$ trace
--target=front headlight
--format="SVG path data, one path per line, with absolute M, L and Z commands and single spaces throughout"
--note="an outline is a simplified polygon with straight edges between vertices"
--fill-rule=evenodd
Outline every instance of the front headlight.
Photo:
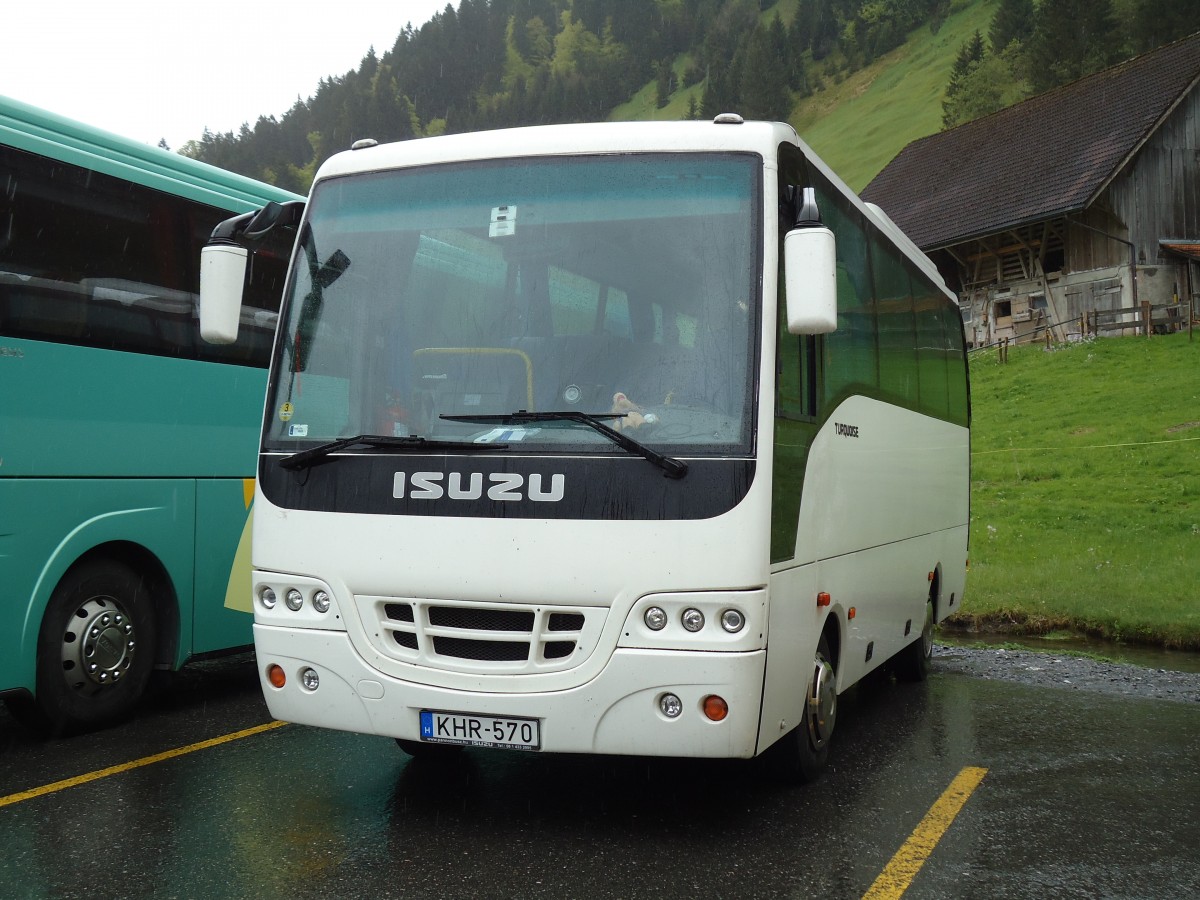
M 313 606 L 316 611 L 320 613 L 327 613 L 331 606 L 331 599 L 329 594 L 323 590 L 319 590 L 314 593 L 312 600 Z

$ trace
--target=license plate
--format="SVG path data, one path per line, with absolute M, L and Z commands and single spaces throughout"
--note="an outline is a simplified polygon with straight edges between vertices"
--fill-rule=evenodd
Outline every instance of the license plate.
M 540 722 L 536 719 L 501 717 L 423 710 L 420 714 L 420 737 L 421 741 L 473 746 L 532 750 L 540 750 Z

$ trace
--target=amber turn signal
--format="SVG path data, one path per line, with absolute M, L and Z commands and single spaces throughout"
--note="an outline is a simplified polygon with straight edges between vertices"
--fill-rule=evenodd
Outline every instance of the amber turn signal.
M 267 669 L 267 678 L 271 685 L 277 688 L 281 688 L 285 686 L 286 682 L 286 676 L 283 669 L 277 664 L 271 664 Z
M 722 721 L 728 714 L 728 704 L 724 699 L 716 695 L 709 695 L 704 699 L 703 706 L 703 710 L 706 717 L 715 722 Z

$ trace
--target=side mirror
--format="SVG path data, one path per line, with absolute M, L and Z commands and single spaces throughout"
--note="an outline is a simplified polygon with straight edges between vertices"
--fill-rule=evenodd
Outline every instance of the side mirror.
M 200 330 L 202 339 L 212 344 L 231 344 L 237 340 L 242 297 L 248 258 L 248 249 L 232 244 L 211 244 L 203 247 L 201 255 L 200 290 Z
M 788 331 L 792 334 L 821 334 L 834 332 L 837 327 L 837 283 L 835 238 L 832 232 L 821 224 L 807 224 L 793 229 L 784 236 L 784 268 Z

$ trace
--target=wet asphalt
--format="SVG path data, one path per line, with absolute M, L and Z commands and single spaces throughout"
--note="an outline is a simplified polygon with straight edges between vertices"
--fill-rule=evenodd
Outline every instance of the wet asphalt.
M 1200 897 L 1200 705 L 980 677 L 936 660 L 930 681 L 915 686 L 877 679 L 843 696 L 831 766 L 819 782 L 798 788 L 772 784 L 751 763 L 566 757 L 468 749 L 453 765 L 411 759 L 387 739 L 285 726 L 24 799 L 9 799 L 22 792 L 269 722 L 249 655 L 192 666 L 132 721 L 94 734 L 44 741 L 0 711 L 0 898 L 613 897 L 749 898 L 862 897 L 963 767 L 984 767 L 986 774 L 908 885 L 905 898 Z

